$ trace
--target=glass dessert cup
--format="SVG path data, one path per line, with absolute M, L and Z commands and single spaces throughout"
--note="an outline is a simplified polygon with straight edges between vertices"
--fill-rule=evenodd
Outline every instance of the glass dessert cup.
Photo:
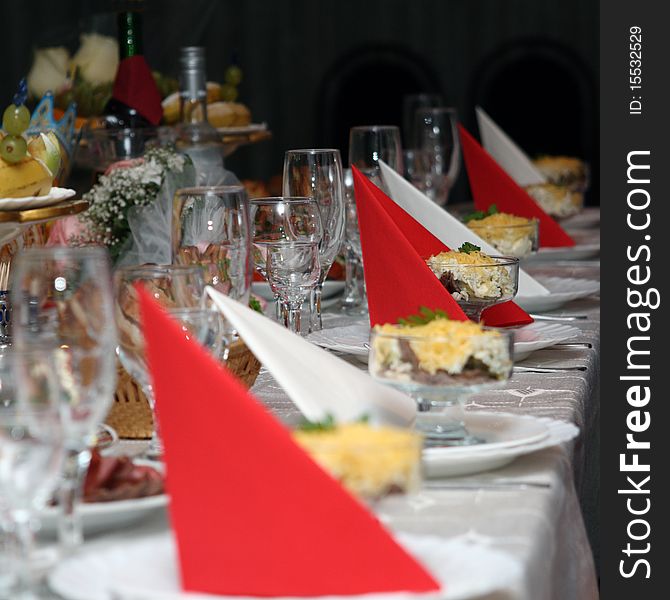
M 526 186 L 525 190 L 533 199 L 548 215 L 557 220 L 567 219 L 578 214 L 583 210 L 584 204 L 584 188 L 580 185 L 574 185 L 568 186 L 549 183 Z
M 537 252 L 539 247 L 539 220 L 533 219 L 526 223 L 511 225 L 493 225 L 474 220 L 468 222 L 467 226 L 480 237 L 490 244 L 503 255 L 522 259 Z
M 435 414 L 436 420 L 424 420 L 419 427 L 427 446 L 461 446 L 478 444 L 484 441 L 469 433 L 465 427 L 463 407 L 468 396 L 483 390 L 502 386 L 511 376 L 513 365 L 513 332 L 484 328 L 479 334 L 461 336 L 415 335 L 411 333 L 373 330 L 371 334 L 369 364 L 369 372 L 374 378 L 411 396 L 415 400 L 418 412 L 429 412 Z
M 447 290 L 457 302 L 469 319 L 475 322 L 480 322 L 483 311 L 492 306 L 512 300 L 518 292 L 519 258 L 508 256 L 489 256 L 492 262 L 484 264 L 475 264 L 453 263 L 431 266 L 433 271 Z
M 340 425 L 324 430 L 298 430 L 293 432 L 294 439 L 321 467 L 335 478 L 351 493 L 366 503 L 373 504 L 392 494 L 408 494 L 417 492 L 421 485 L 421 469 L 422 437 L 418 431 L 384 427 L 377 427 L 359 422 Z

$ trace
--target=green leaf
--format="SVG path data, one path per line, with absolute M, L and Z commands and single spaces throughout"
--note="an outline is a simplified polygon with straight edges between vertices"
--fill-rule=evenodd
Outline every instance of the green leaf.
M 261 304 L 258 298 L 252 295 L 250 295 L 249 303 L 249 307 L 253 310 L 262 314 L 263 314 L 263 312 Z
M 459 252 L 468 254 L 472 252 L 477 252 L 481 251 L 481 248 L 469 242 L 465 242 L 460 246 L 458 250 Z
M 486 216 L 484 212 L 479 210 L 468 214 L 462 219 L 466 223 L 473 220 L 480 220 L 484 218 Z
M 448 313 L 441 309 L 432 310 L 425 306 L 420 306 L 418 314 L 408 315 L 407 317 L 398 319 L 397 324 L 408 327 L 413 327 L 427 324 L 436 319 L 449 319 Z
M 328 414 L 322 421 L 313 421 L 305 420 L 300 423 L 297 428 L 300 431 L 310 432 L 327 431 L 335 429 L 336 425 L 335 420 L 332 414 Z
M 487 214 L 489 216 L 496 214 L 499 212 L 496 204 L 491 204 L 488 209 Z

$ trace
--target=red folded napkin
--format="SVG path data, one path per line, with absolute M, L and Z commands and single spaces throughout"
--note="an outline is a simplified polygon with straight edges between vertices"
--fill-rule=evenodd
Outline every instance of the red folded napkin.
M 513 180 L 469 133 L 460 123 L 459 129 L 464 158 L 475 205 L 478 210 L 485 211 L 494 203 L 500 211 L 528 218 L 535 218 L 539 220 L 539 240 L 541 246 L 552 247 L 574 246 L 575 242 L 555 220 L 551 217 Z
M 297 596 L 342 595 L 399 591 L 424 592 L 441 589 L 431 575 L 391 537 L 380 522 L 299 447 L 289 433 L 234 377 L 196 344 L 186 340 L 178 325 L 172 321 L 146 292 L 140 290 L 142 319 L 148 361 L 165 450 L 166 484 L 170 499 L 170 513 L 178 550 L 182 586 L 185 591 L 242 596 Z
M 136 110 L 153 125 L 158 125 L 163 115 L 160 94 L 150 69 L 143 55 L 135 55 L 122 60 L 119 64 L 112 92 L 113 98 Z
M 467 316 L 425 262 L 426 257 L 451 250 L 356 169 L 352 167 L 362 249 L 366 287 L 371 325 L 397 322 L 398 319 L 417 312 L 422 305 L 432 309 L 443 309 L 452 319 L 466 320 Z M 534 320 L 514 302 L 506 302 L 487 309 L 483 314 L 482 320 L 485 324 L 498 327 L 530 324 Z

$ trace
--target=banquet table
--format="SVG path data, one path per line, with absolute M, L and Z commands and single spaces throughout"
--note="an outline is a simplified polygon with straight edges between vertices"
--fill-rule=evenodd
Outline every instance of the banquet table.
M 461 540 L 467 544 L 495 549 L 509 556 L 517 566 L 511 584 L 491 595 L 480 596 L 478 600 L 589 600 L 598 597 L 596 568 L 588 537 L 597 542 L 598 530 L 597 520 L 599 424 L 600 299 L 594 296 L 568 304 L 553 315 L 586 315 L 586 319 L 571 321 L 580 331 L 579 336 L 571 340 L 577 347 L 556 347 L 537 351 L 519 364 L 531 368 L 546 367 L 567 369 L 549 373 L 516 372 L 504 387 L 475 394 L 468 399 L 467 410 L 515 413 L 568 421 L 580 427 L 580 433 L 574 442 L 545 449 L 517 459 L 506 467 L 490 472 L 426 482 L 419 492 L 406 497 L 390 496 L 374 506 L 378 516 L 393 531 Z M 292 424 L 298 416 L 297 410 L 268 372 L 262 369 L 252 391 L 279 419 Z M 528 264 L 530 274 L 599 279 L 599 260 L 537 263 Z M 110 538 L 129 539 L 168 527 L 166 515 L 161 511 L 137 525 L 109 534 L 90 536 L 85 545 L 108 545 Z M 354 317 L 344 316 L 333 307 L 324 315 L 324 328 L 353 323 Z M 487 564 L 480 564 L 479 577 L 487 578 Z M 139 450 L 137 445 L 124 443 L 124 449 Z

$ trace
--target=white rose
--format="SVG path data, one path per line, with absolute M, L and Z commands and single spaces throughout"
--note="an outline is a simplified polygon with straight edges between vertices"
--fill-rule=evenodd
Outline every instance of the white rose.
M 68 50 L 63 47 L 53 47 L 36 50 L 33 64 L 27 78 L 27 83 L 28 89 L 31 95 L 38 98 L 42 97 L 46 91 L 50 91 L 55 92 L 65 84 L 67 80 L 67 73 L 70 56 Z
M 82 34 L 81 39 L 81 44 L 73 59 L 73 64 L 77 66 L 80 74 L 85 80 L 93 84 L 98 84 L 114 81 L 119 61 L 118 54 L 118 42 L 114 38 L 93 33 L 94 34 Z

